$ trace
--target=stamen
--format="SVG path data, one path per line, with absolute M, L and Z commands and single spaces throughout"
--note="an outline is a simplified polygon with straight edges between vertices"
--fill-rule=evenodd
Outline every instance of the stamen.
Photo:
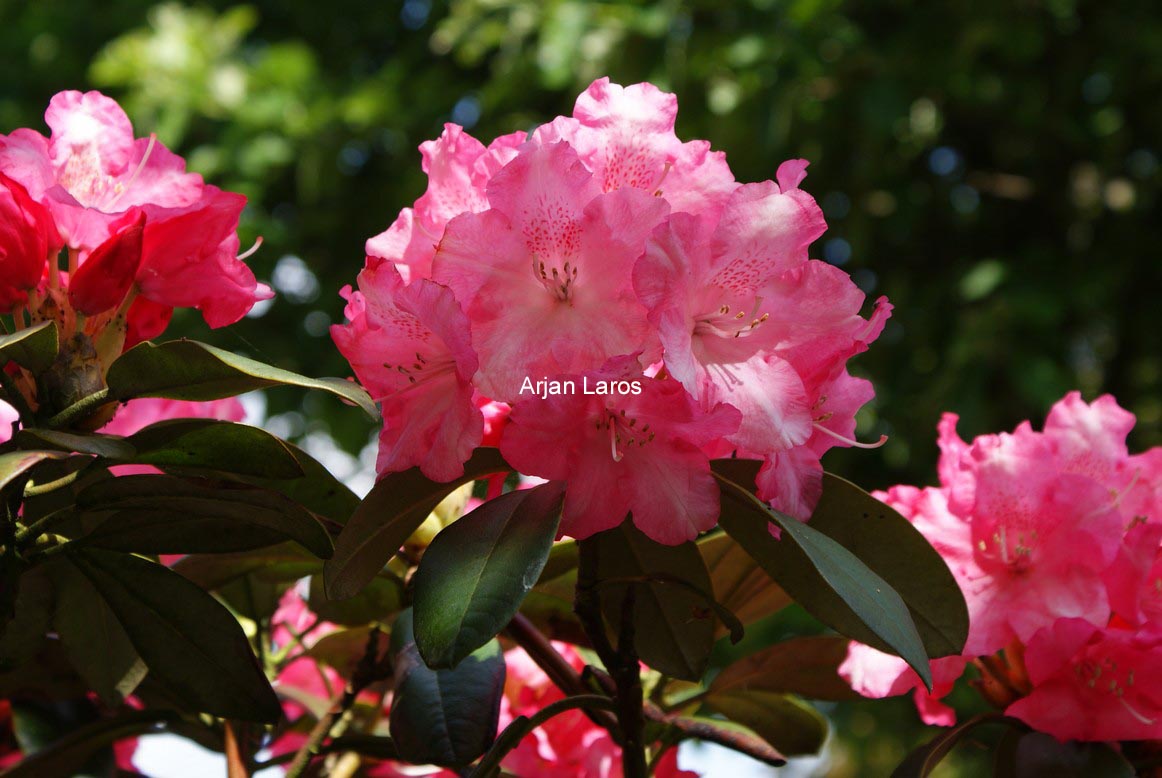
M 880 439 L 874 443 L 862 443 L 843 436 L 836 432 L 814 421 L 813 426 L 818 430 L 850 446 L 863 449 L 874 449 L 880 447 L 886 443 L 888 439 L 888 435 L 881 435 Z
M 238 260 L 245 260 L 251 256 L 260 248 L 263 243 L 263 236 L 258 236 L 251 248 L 236 257 Z
M 149 139 L 147 147 L 138 165 L 126 183 L 121 187 L 112 200 L 105 204 L 105 208 L 107 209 L 114 205 L 133 185 L 141 173 L 148 161 L 156 144 L 157 138 L 156 133 L 151 133 Z

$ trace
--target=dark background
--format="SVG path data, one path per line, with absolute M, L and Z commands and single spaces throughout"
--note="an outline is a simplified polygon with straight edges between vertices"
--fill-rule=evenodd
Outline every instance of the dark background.
M 739 181 L 770 179 L 781 160 L 802 156 L 812 161 L 804 187 L 822 203 L 830 226 L 812 254 L 842 266 L 871 297 L 886 294 L 897 308 L 882 338 L 851 367 L 874 381 L 878 398 L 860 415 L 860 438 L 891 437 L 880 451 L 832 451 L 823 464 L 868 488 L 935 482 L 935 424 L 944 409 L 960 413 L 963 436 L 1011 428 L 1024 418 L 1039 426 L 1051 404 L 1071 388 L 1088 399 L 1109 391 L 1138 418 L 1130 450 L 1162 444 L 1162 285 L 1159 148 L 1162 126 L 1162 20 L 1153 2 L 1014 1 L 844 2 L 837 0 L 751 0 L 747 2 L 585 2 L 509 0 L 366 2 L 301 0 L 190 5 L 88 0 L 0 0 L 0 132 L 28 125 L 44 132 L 43 109 L 57 90 L 99 88 L 123 102 L 141 136 L 152 130 L 212 183 L 249 194 L 242 245 L 261 233 L 266 243 L 249 263 L 281 293 L 263 315 L 211 333 L 194 313 L 179 314 L 168 335 L 188 334 L 310 375 L 349 374 L 325 328 L 341 318 L 340 287 L 355 280 L 365 239 L 383 229 L 424 190 L 417 146 L 454 120 L 483 140 L 571 112 L 574 98 L 595 76 L 625 84 L 647 79 L 679 95 L 678 136 L 707 139 L 725 153 Z M 267 398 L 280 433 L 328 435 L 356 453 L 373 433 L 359 413 L 326 399 L 280 390 Z M 913 717 L 901 705 L 847 706 L 838 713 L 865 768 L 899 761 L 899 739 L 874 735 Z

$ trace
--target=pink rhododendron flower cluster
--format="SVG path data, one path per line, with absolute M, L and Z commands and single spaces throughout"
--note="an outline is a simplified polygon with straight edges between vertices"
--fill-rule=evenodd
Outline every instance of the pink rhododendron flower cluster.
M 1025 421 L 1011 433 L 983 435 L 966 444 L 956 432 L 957 416 L 947 413 L 939 424 L 939 487 L 898 486 L 876 495 L 908 517 L 945 559 L 967 600 L 971 628 L 963 656 L 934 660 L 935 695 L 929 696 L 903 661 L 854 643 L 841 672 L 858 691 L 873 698 L 915 691 L 918 706 L 926 722 L 947 725 L 955 721 L 952 710 L 935 699 L 947 693 L 970 660 L 981 672 L 978 689 L 1008 714 L 1063 740 L 1162 739 L 1162 447 L 1131 456 L 1124 441 L 1136 420 L 1106 394 L 1088 405 L 1075 391 L 1054 405 L 1040 433 Z
M 197 307 L 211 327 L 221 327 L 239 320 L 256 301 L 272 296 L 238 256 L 237 224 L 246 197 L 205 184 L 200 176 L 185 171 L 185 162 L 153 137 L 136 139 L 128 117 L 115 101 L 97 92 L 65 91 L 53 96 L 45 115 L 50 137 L 23 127 L 0 137 L 0 313 L 24 308 L 33 321 L 57 320 L 63 341 L 78 332 L 94 337 L 111 326 L 128 330 L 128 344 L 160 335 L 175 307 Z M 57 264 L 61 248 L 68 252 L 67 271 Z
M 822 490 L 820 456 L 833 445 L 853 445 L 856 411 L 874 395 L 869 382 L 850 376 L 845 363 L 879 335 L 892 307 L 881 297 L 867 320 L 860 315 L 865 298 L 844 271 L 808 257 L 808 247 L 826 228 L 815 198 L 800 189 L 807 162 L 793 159 L 780 166 L 773 182 L 736 183 L 723 155 L 701 140 L 682 142 L 675 133 L 676 98 L 647 83 L 623 87 L 600 78 L 577 99 L 573 114 L 483 145 L 454 124 L 420 148 L 429 188 L 385 232 L 369 240 L 357 290 L 345 289 L 347 323 L 331 329 L 335 342 L 384 411 L 377 470 L 383 474 L 416 467 L 433 480 L 454 480 L 477 445 L 498 445 L 505 459 L 522 473 L 568 482 L 561 531 L 579 539 L 618 524 L 630 513 L 640 530 L 661 543 L 679 544 L 716 524 L 719 500 L 708 459 L 732 454 L 762 460 L 758 493 L 777 508 L 806 520 Z

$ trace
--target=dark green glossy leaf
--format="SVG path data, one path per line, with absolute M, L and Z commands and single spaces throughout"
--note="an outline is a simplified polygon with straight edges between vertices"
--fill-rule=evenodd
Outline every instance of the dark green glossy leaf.
M 247 550 L 276 544 L 285 540 L 294 540 L 321 558 L 329 557 L 332 551 L 330 536 L 322 525 L 308 512 L 278 493 L 227 482 L 201 482 L 163 475 L 131 475 L 101 481 L 82 491 L 77 499 L 78 506 L 90 513 L 112 512 L 107 518 L 79 542 L 91 546 L 144 553 L 205 553 Z
M 303 476 L 304 472 L 295 455 L 284 442 L 264 430 L 244 424 L 210 419 L 173 419 L 159 422 L 146 427 L 127 439 L 137 452 L 128 459 L 134 463 L 154 465 L 161 468 L 178 467 L 220 470 L 230 474 L 249 475 L 278 479 L 291 479 Z
M 844 634 L 901 656 L 919 675 L 927 687 L 932 688 L 929 660 L 907 607 L 892 587 L 843 546 L 811 526 L 771 510 L 753 495 L 753 480 L 746 480 L 750 464 L 740 460 L 718 460 L 712 463 L 723 494 L 720 524 L 793 598 L 815 617 Z M 768 533 L 771 521 L 783 530 L 782 540 L 776 540 Z
M 372 418 L 379 419 L 378 410 L 368 394 L 355 383 L 337 378 L 311 378 L 265 364 L 200 342 L 184 339 L 158 344 L 143 342 L 125 352 L 110 367 L 106 379 L 111 398 L 124 401 L 136 397 L 154 397 L 198 401 L 207 401 L 233 396 L 254 390 L 283 385 L 326 391 L 360 407 Z
M 717 532 L 699 539 L 697 544 L 712 581 L 715 599 L 738 618 L 743 625 L 747 626 L 776 613 L 792 602 L 791 598 L 783 591 L 751 556 L 732 538 L 724 532 Z M 715 639 L 720 638 L 730 632 L 721 621 L 716 628 Z
M 284 495 L 317 515 L 339 524 L 345 524 L 360 504 L 359 498 L 320 463 L 300 448 L 288 442 L 280 441 L 281 445 L 293 455 L 303 475 L 292 478 L 265 478 L 234 473 L 233 477 L 237 480 L 272 490 Z
M 0 674 L 27 664 L 40 647 L 42 641 L 51 624 L 54 596 L 53 587 L 46 573 L 47 564 L 24 571 L 22 565 L 10 557 L 0 560 L 0 584 L 5 588 L 4 595 L 13 597 L 14 611 L 11 618 L 0 630 Z
M 780 752 L 788 756 L 814 754 L 820 749 L 826 737 L 828 728 L 826 719 L 809 704 L 791 697 L 771 692 L 734 690 L 711 693 L 705 700 L 707 707 L 752 730 Z
M 207 554 L 192 554 L 184 557 L 172 565 L 172 569 L 208 591 L 216 590 L 246 576 L 251 576 L 273 583 L 285 583 L 321 572 L 322 562 L 296 544 L 283 543 L 277 546 L 242 552 Z
M 364 625 L 373 622 L 385 622 L 401 610 L 405 603 L 402 582 L 378 575 L 354 597 L 341 600 L 330 600 L 326 596 L 322 575 L 313 575 L 310 580 L 308 605 L 313 612 L 325 621 L 348 626 Z
M 413 608 L 416 645 L 426 663 L 433 668 L 452 667 L 498 634 L 510 621 L 546 564 L 559 524 L 564 494 L 562 484 L 551 482 L 531 489 L 513 491 L 486 502 L 459 520 L 442 529 L 427 549 L 414 576 Z
M 1004 762 L 999 753 L 995 768 L 994 778 L 1112 778 L 1133 778 L 1137 774 L 1133 765 L 1108 743 L 1071 741 L 1063 743 L 1051 736 L 1040 732 L 1027 732 L 1020 734 L 1015 730 L 1009 730 L 1015 741 L 1005 752 Z
M 74 776 L 93 755 L 119 740 L 147 733 L 156 729 L 162 724 L 177 720 L 177 715 L 169 711 L 143 710 L 120 713 L 114 718 L 99 720 L 78 728 L 39 752 L 28 756 L 4 773 L 4 778 L 44 778 L 48 776 Z
M 1006 718 L 996 711 L 977 715 L 951 728 L 943 730 L 929 741 L 912 751 L 892 773 L 892 778 L 925 778 L 930 775 L 944 757 L 972 731 L 983 725 L 998 723 L 1014 726 L 1024 727 L 1018 720 Z
M 968 630 L 968 612 L 963 595 L 944 560 L 912 523 L 896 511 L 848 481 L 826 472 L 822 496 L 809 524 L 849 550 L 897 591 L 907 606 L 929 656 L 936 657 L 961 654 Z
M 402 758 L 413 763 L 460 767 L 466 765 L 484 753 L 495 738 L 505 677 L 505 663 L 499 642 L 494 639 L 475 651 L 452 669 L 432 670 L 425 665 L 415 645 L 412 628 L 412 614 L 410 609 L 401 613 L 392 628 L 391 644 L 395 671 L 394 695 L 390 716 L 390 732 Z
M 246 721 L 275 721 L 282 715 L 281 706 L 251 650 L 250 645 L 233 616 L 199 587 L 163 566 L 132 555 L 92 548 L 70 548 L 66 554 L 111 608 L 154 679 L 189 709 Z
M 57 459 L 66 458 L 67 454 L 57 451 L 17 451 L 0 455 L 0 491 L 6 486 L 39 463 L 51 459 Z
M 58 352 L 58 330 L 54 321 L 47 321 L 10 334 L 0 334 L 0 367 L 10 360 L 27 369 L 35 375 L 43 372 L 51 366 Z
M 610 624 L 620 625 L 622 604 L 628 584 L 600 584 L 610 579 L 643 578 L 658 575 L 684 580 L 691 588 L 665 583 L 635 583 L 634 607 L 635 645 L 642 661 L 665 674 L 688 680 L 699 680 L 705 670 L 713 644 L 716 619 L 706 600 L 713 590 L 709 575 L 695 544 L 691 542 L 670 546 L 653 542 L 629 522 L 625 521 L 619 527 L 593 536 L 598 555 L 597 576 L 603 612 Z
M 56 594 L 56 605 L 53 623 L 69 661 L 90 687 L 108 706 L 117 707 L 140 683 L 146 672 L 146 667 L 111 608 L 94 588 L 87 577 L 66 560 L 58 560 L 49 566 Z
M 728 691 L 764 691 L 778 693 L 791 693 L 814 699 L 831 700 L 859 699 L 859 695 L 838 675 L 837 668 L 845 660 L 849 642 L 847 638 L 828 636 L 792 638 L 761 650 L 736 661 L 725 668 L 715 677 L 709 688 L 712 693 Z
M 82 433 L 33 428 L 27 428 L 20 431 L 16 437 L 17 443 L 23 448 L 47 448 L 92 455 L 115 459 L 125 459 L 134 457 L 135 449 L 122 437 L 97 433 Z
M 465 465 L 465 474 L 451 483 L 436 483 L 427 478 L 416 468 L 386 476 L 377 482 L 344 527 L 336 542 L 335 553 L 325 567 L 325 579 L 328 596 L 335 600 L 353 596 L 377 574 L 445 496 L 461 485 L 483 476 L 510 470 L 496 449 L 482 448 L 476 451 Z

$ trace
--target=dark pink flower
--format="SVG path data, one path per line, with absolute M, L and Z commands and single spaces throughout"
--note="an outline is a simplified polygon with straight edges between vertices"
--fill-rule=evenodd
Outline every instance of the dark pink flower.
M 1032 693 L 1008 706 L 1005 713 L 1062 740 L 1133 740 L 1162 738 L 1162 639 L 1138 635 L 1132 630 L 1097 627 L 1083 619 L 1063 618 L 1040 630 L 1029 640 L 1024 659 L 1033 688 Z
M 515 403 L 501 441 L 502 454 L 518 471 L 568 483 L 560 532 L 579 539 L 619 525 L 631 511 L 635 526 L 657 542 L 674 545 L 692 539 L 718 522 L 719 492 L 702 447 L 733 431 L 738 425 L 738 411 L 723 405 L 704 412 L 677 381 L 643 377 L 634 356 L 613 360 L 603 370 L 561 378 L 573 382 L 571 391 L 545 398 L 534 396 Z
M 32 198 L 22 184 L 0 173 L 0 313 L 6 313 L 27 300 L 28 292 L 36 287 L 45 273 L 46 266 L 60 248 L 60 242 L 50 212 Z
M 466 317 L 449 289 L 427 279 L 417 279 L 407 286 L 392 263 L 370 257 L 359 278 L 359 291 L 345 290 L 347 324 L 332 327 L 332 337 L 362 383 L 381 404 L 384 418 L 377 469 L 382 474 L 418 466 L 430 478 L 446 482 L 463 474 L 463 464 L 483 438 L 484 417 L 474 398 L 471 379 L 477 368 Z

